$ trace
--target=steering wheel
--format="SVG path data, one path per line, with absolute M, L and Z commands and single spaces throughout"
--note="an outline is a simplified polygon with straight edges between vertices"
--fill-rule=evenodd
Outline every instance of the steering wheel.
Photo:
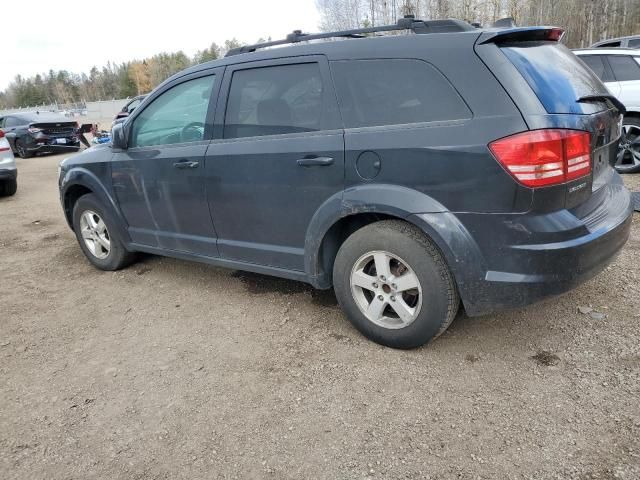
M 204 135 L 204 131 L 205 125 L 201 122 L 191 122 L 184 127 L 181 131 L 181 142 L 186 142 L 199 141 L 203 139 Z

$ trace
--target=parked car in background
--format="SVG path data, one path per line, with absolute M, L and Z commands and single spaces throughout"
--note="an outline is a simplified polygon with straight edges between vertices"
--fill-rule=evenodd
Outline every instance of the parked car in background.
M 308 35 L 293 31 L 285 40 L 231 49 L 225 58 L 191 67 L 162 82 L 126 120 L 113 126 L 111 145 L 89 149 L 60 163 L 59 185 L 62 208 L 85 256 L 97 269 L 114 270 L 128 266 L 141 251 L 309 282 L 318 289 L 333 288 L 347 318 L 368 338 L 394 348 L 411 348 L 424 344 L 448 329 L 462 303 L 467 314 L 475 316 L 521 306 L 568 290 L 598 274 L 622 248 L 630 233 L 632 213 L 630 195 L 613 167 L 620 137 L 621 106 L 598 78 L 559 41 L 563 30 L 547 27 L 478 29 L 460 20 L 420 21 L 404 17 L 397 25 Z M 401 29 L 408 35 L 369 36 L 364 34 Z M 344 40 L 301 43 L 336 37 Z
M 147 95 L 140 95 L 133 98 L 128 102 L 125 105 L 121 110 L 121 111 L 117 113 L 114 119 L 114 123 L 127 117 L 139 106 L 146 96 Z
M 637 49 L 640 48 L 640 35 L 636 35 L 632 36 L 629 36 L 603 40 L 595 43 L 589 48 L 633 48 Z
M 593 72 L 600 78 L 615 97 L 625 106 L 626 110 L 623 121 L 623 133 L 616 162 L 616 169 L 622 173 L 629 173 L 640 172 L 640 50 L 626 49 L 583 49 L 574 51 L 575 54 L 590 67 Z
M 78 127 L 77 122 L 70 120 L 61 114 L 46 112 L 34 112 L 30 113 L 21 113 L 9 114 L 0 118 L 0 128 L 4 133 L 15 154 L 22 158 L 28 158 L 38 153 L 50 153 L 75 152 L 79 150 L 80 144 L 76 131 Z
M 10 145 L 1 129 L 0 132 L 0 196 L 10 196 L 15 194 L 17 190 L 17 170 L 15 160 Z

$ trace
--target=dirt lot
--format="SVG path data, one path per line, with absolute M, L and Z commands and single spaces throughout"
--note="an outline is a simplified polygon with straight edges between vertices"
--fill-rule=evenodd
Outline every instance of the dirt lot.
M 15 197 L 0 201 L 0 479 L 189 479 L 206 478 L 343 479 L 360 478 L 504 479 L 639 479 L 640 467 L 640 214 L 635 216 L 632 237 L 618 260 L 597 278 L 569 294 L 526 309 L 476 319 L 458 318 L 446 334 L 429 347 L 406 352 L 381 347 L 362 338 L 343 317 L 332 294 L 315 292 L 302 284 L 170 259 L 150 257 L 122 272 L 108 273 L 95 270 L 85 260 L 63 218 L 57 199 L 56 170 L 61 155 L 19 161 L 19 191 Z M 625 180 L 640 191 L 640 175 Z

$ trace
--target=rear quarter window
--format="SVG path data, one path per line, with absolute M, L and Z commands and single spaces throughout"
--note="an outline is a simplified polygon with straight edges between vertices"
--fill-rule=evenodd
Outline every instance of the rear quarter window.
M 565 46 L 556 42 L 520 42 L 512 44 L 503 44 L 501 50 L 525 79 L 548 113 L 565 114 L 586 114 L 595 113 L 606 109 L 608 104 L 598 102 L 580 103 L 576 101 L 580 98 L 589 95 L 608 95 L 609 92 L 600 79 Z
M 421 60 L 407 59 L 381 59 L 373 60 L 332 61 L 331 68 L 336 86 L 339 103 L 345 127 L 350 128 L 457 120 L 471 118 L 471 113 L 467 106 L 448 80 L 431 65 Z
M 608 58 L 609 62 L 617 81 L 635 81 L 640 80 L 640 64 L 632 56 L 610 55 Z

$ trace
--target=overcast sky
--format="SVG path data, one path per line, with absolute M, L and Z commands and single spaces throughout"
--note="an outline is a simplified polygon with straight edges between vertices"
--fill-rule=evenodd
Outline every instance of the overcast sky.
M 4 90 L 17 74 L 27 77 L 47 71 L 65 69 L 75 73 L 88 72 L 93 65 L 100 67 L 109 61 L 120 62 L 151 56 L 156 53 L 182 50 L 190 56 L 214 42 L 221 44 L 227 39 L 234 38 L 249 43 L 261 37 L 281 38 L 295 29 L 317 32 L 319 19 L 314 0 L 180 0 L 173 2 L 154 0 L 128 0 L 78 1 L 67 3 L 63 7 L 48 0 L 29 0 L 26 4 L 13 3 L 21 12 L 18 19 L 11 20 L 5 16 L 1 28 L 3 39 L 0 57 L 0 90 Z

